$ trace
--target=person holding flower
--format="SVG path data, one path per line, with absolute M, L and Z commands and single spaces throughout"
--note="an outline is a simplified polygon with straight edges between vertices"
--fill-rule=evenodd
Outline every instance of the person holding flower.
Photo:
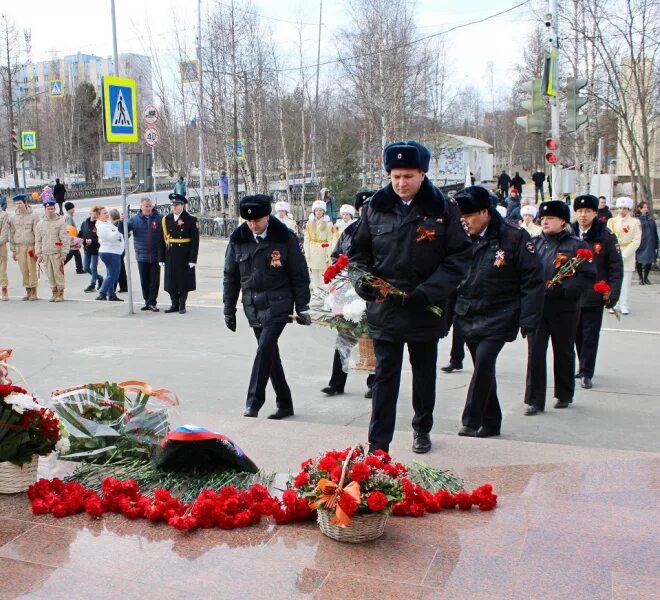
M 37 226 L 35 237 L 35 252 L 38 263 L 44 267 L 52 292 L 51 302 L 62 302 L 65 286 L 64 263 L 70 247 L 70 239 L 65 221 L 57 214 L 56 201 L 52 199 L 44 204 L 44 216 Z
M 589 193 L 575 197 L 573 207 L 577 217 L 573 225 L 574 234 L 588 244 L 594 256 L 594 262 L 597 272 L 597 281 L 605 281 L 609 289 L 604 294 L 593 288 L 586 290 L 581 299 L 581 308 L 576 337 L 576 347 L 579 363 L 579 367 L 575 377 L 580 379 L 582 388 L 591 389 L 595 366 L 604 307 L 615 306 L 619 298 L 623 274 L 623 262 L 616 236 L 598 219 L 598 199 Z
M 547 379 L 546 355 L 549 341 L 552 341 L 554 360 L 554 396 L 557 400 L 555 409 L 567 408 L 573 400 L 575 385 L 574 371 L 575 367 L 575 344 L 582 295 L 596 282 L 596 269 L 593 263 L 593 255 L 586 242 L 580 240 L 567 225 L 570 221 L 570 208 L 563 200 L 544 201 L 539 208 L 543 233 L 531 240 L 541 261 L 545 281 L 545 298 L 537 330 L 528 336 L 528 359 L 525 396 L 526 416 L 532 416 L 545 410 Z
M 473 361 L 474 369 L 468 391 L 459 436 L 488 437 L 500 435 L 502 415 L 498 398 L 495 368 L 497 359 L 506 342 L 514 341 L 520 328 L 523 337 L 535 333 L 540 317 L 539 307 L 543 304 L 544 280 L 538 255 L 529 235 L 515 225 L 505 220 L 491 207 L 488 192 L 480 186 L 471 186 L 457 193 L 454 198 L 460 209 L 473 243 L 472 263 L 464 280 L 459 286 L 454 309 Z
M 624 271 L 619 300 L 615 308 L 620 310 L 621 314 L 629 315 L 629 299 L 632 282 L 632 277 L 635 270 L 635 257 L 642 240 L 642 230 L 639 220 L 630 215 L 635 204 L 631 197 L 619 197 L 616 202 L 616 207 L 618 211 L 618 215 L 608 220 L 607 226 L 617 237 L 623 259 Z M 610 313 L 614 313 L 614 309 L 610 309 Z
M 467 272 L 472 252 L 470 240 L 461 222 L 460 210 L 426 177 L 431 157 L 429 149 L 417 141 L 412 140 L 389 144 L 383 151 L 383 164 L 392 182 L 374 194 L 362 215 L 348 255 L 356 278 L 356 291 L 367 303 L 367 319 L 376 357 L 376 365 L 369 436 L 370 450 L 388 450 L 394 433 L 404 348 L 407 344 L 412 371 L 413 437 L 412 450 L 417 453 L 427 453 L 431 448 L 430 432 L 433 425 L 438 340 L 449 332 L 445 305 Z
M 309 269 L 312 289 L 321 289 L 323 285 L 323 274 L 325 270 L 331 263 L 331 258 L 333 238 L 333 225 L 326 213 L 326 203 L 322 200 L 315 200 L 312 205 L 312 212 L 305 227 L 304 244 L 304 251 Z
M 329 384 L 320 391 L 329 396 L 343 394 L 348 375 L 344 368 L 344 361 L 342 355 L 357 344 L 356 337 L 338 332 L 334 354 L 332 371 Z M 347 257 L 353 237 L 360 220 L 353 218 L 343 229 L 331 256 L 334 265 L 341 266 L 340 257 Z M 366 191 L 356 193 L 353 214 L 359 214 L 362 208 L 374 193 Z M 371 399 L 374 375 L 370 373 L 367 378 L 367 390 L 364 397 Z M 352 320 L 350 315 L 343 314 L 346 319 L 353 321 L 361 321 L 361 315 L 356 315 Z M 343 205 L 340 209 L 340 215 L 352 215 L 344 208 L 349 205 Z M 363 299 L 357 298 L 355 302 L 362 312 L 366 307 L 362 308 L 360 303 L 364 304 Z

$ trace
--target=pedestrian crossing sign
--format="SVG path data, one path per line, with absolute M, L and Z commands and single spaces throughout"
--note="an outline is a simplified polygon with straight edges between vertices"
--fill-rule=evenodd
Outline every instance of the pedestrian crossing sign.
M 21 149 L 25 151 L 28 150 L 37 150 L 37 139 L 35 131 L 21 131 Z
M 106 141 L 110 143 L 137 143 L 138 139 L 136 82 L 130 79 L 108 76 L 103 78 L 104 133 Z
M 53 80 L 49 82 L 49 98 L 60 98 L 64 97 L 63 84 L 62 80 Z

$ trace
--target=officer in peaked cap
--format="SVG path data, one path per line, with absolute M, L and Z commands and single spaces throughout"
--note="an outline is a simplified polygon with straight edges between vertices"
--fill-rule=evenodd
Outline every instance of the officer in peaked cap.
M 580 379 L 582 388 L 590 389 L 592 385 L 604 307 L 614 307 L 619 300 L 623 275 L 623 260 L 616 236 L 598 219 L 598 200 L 594 195 L 586 194 L 575 197 L 573 207 L 577 217 L 572 226 L 574 234 L 588 244 L 594 256 L 594 264 L 597 270 L 596 281 L 605 281 L 612 288 L 608 295 L 601 294 L 592 289 L 586 290 L 581 299 L 581 308 L 576 337 L 576 344 L 579 366 L 576 377 Z
M 471 186 L 457 193 L 454 197 L 466 222 L 473 246 L 472 264 L 465 278 L 458 288 L 455 310 L 457 320 L 473 360 L 474 368 L 462 417 L 463 426 L 459 432 L 461 436 L 486 437 L 499 436 L 502 418 L 497 392 L 495 372 L 496 360 L 505 343 L 515 341 L 519 328 L 523 337 L 535 331 L 539 320 L 544 291 L 544 281 L 540 262 L 527 232 L 504 220 L 492 205 L 487 191 L 479 186 Z
M 575 352 L 574 348 L 582 295 L 595 284 L 596 270 L 593 263 L 585 261 L 578 266 L 574 274 L 551 286 L 548 285 L 563 264 L 575 257 L 579 249 L 589 249 L 587 243 L 576 237 L 568 224 L 570 220 L 570 207 L 563 201 L 554 200 L 541 203 L 538 214 L 541 219 L 542 234 L 532 238 L 530 243 L 539 256 L 546 285 L 542 316 L 536 332 L 528 336 L 528 358 L 525 399 L 527 417 L 545 410 L 546 384 L 546 359 L 548 344 L 551 338 L 554 357 L 554 396 L 557 400 L 555 408 L 567 408 L 573 400 L 575 385 L 574 373 L 575 365 Z
M 421 143 L 412 140 L 390 144 L 384 149 L 383 164 L 392 182 L 372 195 L 353 238 L 348 256 L 354 268 L 348 267 L 356 281 L 356 290 L 367 303 L 368 324 L 376 356 L 376 365 L 369 436 L 370 450 L 388 450 L 394 433 L 404 346 L 407 345 L 413 374 L 413 452 L 426 453 L 431 449 L 430 433 L 433 423 L 438 339 L 447 334 L 446 303 L 467 272 L 472 251 L 470 241 L 462 225 L 460 211 L 426 176 L 431 156 L 429 150 Z M 369 276 L 381 278 L 407 295 L 388 294 L 384 297 L 369 282 Z M 429 310 L 429 306 L 438 306 L 445 311 L 441 317 Z
M 271 213 L 271 200 L 269 196 L 259 194 L 242 197 L 239 207 L 241 217 L 246 220 L 231 234 L 225 258 L 224 270 L 223 297 L 225 324 L 230 331 L 236 331 L 236 306 L 241 291 L 244 313 L 257 338 L 258 346 L 252 369 L 244 416 L 256 418 L 265 401 L 266 385 L 270 379 L 276 394 L 276 411 L 268 417 L 279 420 L 294 415 L 292 395 L 285 377 L 279 353 L 278 340 L 295 307 L 298 324 L 311 325 L 311 318 L 309 314 L 310 282 L 307 265 L 296 236 L 289 228 Z
M 163 312 L 185 314 L 188 292 L 196 290 L 196 275 L 195 270 L 199 247 L 199 232 L 197 219 L 188 213 L 184 208 L 188 201 L 184 195 L 177 193 L 170 193 L 169 198 L 172 203 L 172 208 L 170 213 L 162 218 L 159 254 L 159 261 L 165 269 L 164 282 L 164 289 L 169 293 L 171 300 L 171 306 Z

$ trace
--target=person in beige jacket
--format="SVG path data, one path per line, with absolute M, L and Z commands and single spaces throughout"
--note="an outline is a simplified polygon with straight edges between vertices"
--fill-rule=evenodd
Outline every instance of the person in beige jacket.
M 9 240 L 9 217 L 7 213 L 1 210 L 0 211 L 0 301 L 9 301 L 8 288 L 7 265 L 7 244 Z
M 312 203 L 312 210 L 305 228 L 304 245 L 305 255 L 310 272 L 311 289 L 319 289 L 323 287 L 323 274 L 325 270 L 331 263 L 331 257 L 333 237 L 333 225 L 326 213 L 326 203 L 320 199 Z
M 15 212 L 9 219 L 10 250 L 14 261 L 18 261 L 23 280 L 23 285 L 27 293 L 22 300 L 37 300 L 37 286 L 38 282 L 37 265 L 37 258 L 35 252 L 35 233 L 39 218 L 27 203 L 27 197 L 24 193 L 13 197 Z
M 619 309 L 623 315 L 629 314 L 629 297 L 633 274 L 635 270 L 635 254 L 641 243 L 642 232 L 639 220 L 631 215 L 635 201 L 628 197 L 619 197 L 615 203 L 618 210 L 618 215 L 609 219 L 606 226 L 617 236 L 624 264 L 624 270 L 620 297 L 616 307 L 609 312 Z
M 63 218 L 57 214 L 57 205 L 54 199 L 44 203 L 45 216 L 38 222 L 35 238 L 35 251 L 39 264 L 44 266 L 52 292 L 51 302 L 62 302 L 65 287 L 64 262 L 69 251 L 70 241 L 66 224 Z

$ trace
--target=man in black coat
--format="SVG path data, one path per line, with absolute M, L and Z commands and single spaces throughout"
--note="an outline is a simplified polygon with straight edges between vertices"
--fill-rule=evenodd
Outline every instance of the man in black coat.
M 538 203 L 540 198 L 541 203 L 543 201 L 544 197 L 543 189 L 546 176 L 544 172 L 538 170 L 532 174 L 532 180 L 535 186 L 535 203 Z
M 276 394 L 276 412 L 270 415 L 269 419 L 280 419 L 294 415 L 291 392 L 286 380 L 278 350 L 278 340 L 295 307 L 298 324 L 311 325 L 311 318 L 309 314 L 310 284 L 308 268 L 296 235 L 275 217 L 271 216 L 271 197 L 264 195 L 244 196 L 240 203 L 240 214 L 246 221 L 231 234 L 225 258 L 223 296 L 225 323 L 230 331 L 236 331 L 236 305 L 241 291 L 244 312 L 259 344 L 252 369 L 244 416 L 256 418 L 265 401 L 265 392 L 269 377 Z
M 362 209 L 365 204 L 374 193 L 370 191 L 365 191 L 356 193 L 354 204 L 358 217 L 355 221 L 347 226 L 341 234 L 331 256 L 334 265 L 340 255 L 348 255 L 353 237 L 359 224 L 359 219 Z M 344 361 L 342 358 L 343 353 L 336 347 L 334 352 L 332 372 L 329 384 L 320 391 L 329 396 L 343 394 L 348 375 L 344 368 Z M 338 345 L 341 344 L 346 352 L 357 344 L 355 337 L 340 333 L 339 332 L 337 337 Z M 374 375 L 370 373 L 367 378 L 367 390 L 365 393 L 365 398 L 372 398 L 372 391 Z
M 473 246 L 472 263 L 465 279 L 459 286 L 455 311 L 474 364 L 474 371 L 469 387 L 459 436 L 489 437 L 500 435 L 502 415 L 497 394 L 495 371 L 497 358 L 505 343 L 514 341 L 520 328 L 523 338 L 535 331 L 541 314 L 544 292 L 544 281 L 540 262 L 528 233 L 505 221 L 490 205 L 488 192 L 481 187 L 473 186 L 457 193 L 455 199 L 467 223 Z
M 541 203 L 538 214 L 541 219 L 542 234 L 531 238 L 541 261 L 546 286 L 542 317 L 535 333 L 528 336 L 528 361 L 526 383 L 525 402 L 528 406 L 524 415 L 530 416 L 544 411 L 547 383 L 546 360 L 548 341 L 552 340 L 554 360 L 554 396 L 557 400 L 555 408 L 567 408 L 573 400 L 575 385 L 574 373 L 575 363 L 575 352 L 574 348 L 582 295 L 586 290 L 591 289 L 596 279 L 596 269 L 593 262 L 583 261 L 576 269 L 574 274 L 551 286 L 546 283 L 554 278 L 561 266 L 576 256 L 579 249 L 590 250 L 586 243 L 573 235 L 571 227 L 566 227 L 570 220 L 570 208 L 564 201 L 554 200 Z
M 164 283 L 164 289 L 169 293 L 171 300 L 171 306 L 163 312 L 185 314 L 188 292 L 196 290 L 196 277 L 195 270 L 199 247 L 199 231 L 197 219 L 185 211 L 187 200 L 183 195 L 173 193 L 168 196 L 172 203 L 172 211 L 161 219 L 162 236 L 159 245 L 159 263 L 165 268 Z
M 572 224 L 575 235 L 586 242 L 592 251 L 597 272 L 596 281 L 605 281 L 612 290 L 605 296 L 590 288 L 582 295 L 580 318 L 578 324 L 576 339 L 576 347 L 579 363 L 579 368 L 575 378 L 580 378 L 582 388 L 591 389 L 595 366 L 604 307 L 614 307 L 618 301 L 623 277 L 623 261 L 616 235 L 607 228 L 598 218 L 598 200 L 594 195 L 587 194 L 576 197 L 573 206 L 578 219 Z
M 53 189 L 53 195 L 58 205 L 59 209 L 59 214 L 63 216 L 63 204 L 66 198 L 66 190 L 65 186 L 61 183 L 59 178 L 56 178 L 56 182 Z
M 501 192 L 503 198 L 507 198 L 511 184 L 511 178 L 504 169 L 500 175 L 499 174 L 498 181 L 498 188 Z
M 516 188 L 522 196 L 523 185 L 526 183 L 524 179 L 520 176 L 519 172 L 515 172 L 514 176 L 511 180 L 511 186 Z
M 438 339 L 447 335 L 446 303 L 468 270 L 472 246 L 461 221 L 460 212 L 454 201 L 450 201 L 426 177 L 430 160 L 430 150 L 416 141 L 391 143 L 384 151 L 383 164 L 391 179 L 391 183 L 374 194 L 362 216 L 349 253 L 358 294 L 367 301 L 367 316 L 370 335 L 373 339 L 377 365 L 373 389 L 372 412 L 369 433 L 370 449 L 388 450 L 394 432 L 404 346 L 407 344 L 413 375 L 412 401 L 415 414 L 412 424 L 414 432 L 413 451 L 420 453 L 428 452 L 431 446 L 430 433 L 433 423 Z M 383 294 L 369 284 L 369 275 L 380 278 L 406 294 Z M 431 306 L 439 306 L 444 310 L 442 318 L 427 309 Z

